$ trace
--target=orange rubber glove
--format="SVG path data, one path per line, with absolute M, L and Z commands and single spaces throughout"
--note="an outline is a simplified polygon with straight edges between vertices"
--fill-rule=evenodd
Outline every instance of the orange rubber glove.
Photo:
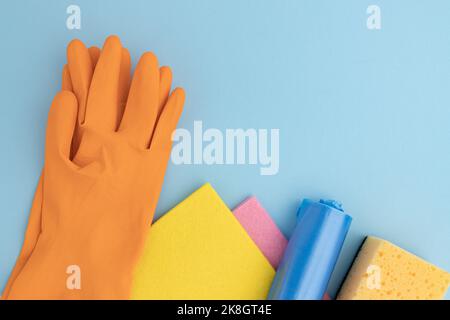
M 29 259 L 13 284 L 9 298 L 126 298 L 129 293 L 130 278 L 134 264 L 139 254 L 160 190 L 170 150 L 170 135 L 175 126 L 183 105 L 184 93 L 178 88 L 163 106 L 160 118 L 158 105 L 159 75 L 156 59 L 151 53 L 144 55 L 137 67 L 125 113 L 117 132 L 115 120 L 120 116 L 112 106 L 117 95 L 118 68 L 105 68 L 112 61 L 117 61 L 120 44 L 117 38 L 109 38 L 111 50 L 106 43 L 93 77 L 82 130 L 81 145 L 74 160 L 70 162 L 70 143 L 75 122 L 77 105 L 74 96 L 66 91 L 56 97 L 49 116 L 43 185 L 42 214 L 42 230 L 38 242 Z M 83 285 L 81 290 L 70 291 L 65 286 L 66 268 L 74 263 L 81 268 Z
M 62 89 L 65 90 L 73 91 L 82 103 L 78 103 L 79 111 L 79 115 L 75 130 L 80 135 L 79 130 L 79 126 L 82 122 L 83 116 L 85 112 L 85 106 L 94 68 L 98 60 L 100 53 L 100 49 L 93 47 L 89 48 L 89 59 L 87 54 L 87 50 L 79 40 L 74 40 L 69 45 L 67 51 L 68 60 L 69 64 L 64 66 L 62 77 Z M 42 185 L 42 176 L 39 181 L 33 202 L 23 245 L 20 253 L 13 270 L 4 289 L 2 298 L 7 299 L 11 286 L 25 264 L 35 246 L 41 230 Z M 119 97 L 117 107 L 119 114 L 123 114 L 123 109 L 125 105 L 129 87 L 131 62 L 128 50 L 124 48 L 122 52 L 122 58 L 119 85 Z M 167 100 L 169 95 L 172 79 L 172 74 L 169 67 L 165 66 L 160 68 L 160 111 Z M 73 154 L 77 150 L 79 143 L 79 138 L 77 142 L 72 141 Z M 73 77 L 71 77 L 69 69 L 72 70 Z
M 62 90 L 74 91 L 73 87 L 75 87 L 75 94 L 81 98 L 84 93 L 87 97 L 87 89 L 83 86 L 89 86 L 93 72 L 93 66 L 95 66 L 99 57 L 100 49 L 96 47 L 88 48 L 89 58 L 88 60 L 85 54 L 86 49 L 80 41 L 74 40 L 68 45 L 67 52 L 69 65 L 64 66 L 62 74 Z M 27 228 L 25 234 L 23 245 L 3 292 L 2 299 L 7 299 L 11 287 L 14 281 L 22 269 L 32 252 L 37 242 L 41 229 L 42 186 L 43 182 L 43 176 L 41 175 L 37 186 L 29 216 Z M 74 80 L 70 78 L 69 64 L 73 68 Z M 78 102 L 79 113 L 85 111 L 80 111 L 86 107 Z M 79 144 L 72 142 L 72 147 L 74 150 L 78 148 Z M 125 71 L 126 58 L 123 58 L 123 70 Z M 127 72 L 122 72 L 121 78 L 127 77 Z M 78 121 L 75 130 L 77 133 L 79 130 L 79 123 Z M 130 68 L 128 65 L 128 83 L 130 76 Z M 79 101 L 86 101 L 86 99 L 79 99 Z M 125 48 L 124 53 L 129 55 Z
M 79 126 L 82 122 L 85 112 L 86 102 L 94 68 L 98 60 L 101 51 L 96 47 L 92 47 L 88 49 L 89 57 L 83 43 L 78 40 L 74 40 L 69 45 L 67 50 L 68 64 L 64 66 L 62 77 L 62 89 L 72 91 L 79 97 L 78 110 L 79 117 L 76 125 L 75 132 L 81 135 Z M 13 270 L 4 289 L 2 298 L 7 299 L 11 286 L 25 264 L 34 248 L 41 230 L 42 185 L 42 176 L 39 181 L 33 202 L 23 245 L 20 253 Z M 119 96 L 117 108 L 122 115 L 128 93 L 129 87 L 131 63 L 128 50 L 124 48 L 122 52 L 122 58 L 119 85 Z M 160 111 L 167 100 L 170 90 L 172 79 L 172 74 L 169 67 L 165 66 L 160 68 Z M 72 141 L 73 155 L 79 146 L 79 138 L 77 142 Z M 70 70 L 72 70 L 73 77 L 70 76 Z

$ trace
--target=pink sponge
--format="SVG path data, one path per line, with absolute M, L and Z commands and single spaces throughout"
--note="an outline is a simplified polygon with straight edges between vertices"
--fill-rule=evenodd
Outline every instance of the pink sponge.
M 246 199 L 233 210 L 234 215 L 240 223 L 274 268 L 276 270 L 282 257 L 288 241 L 280 231 L 264 208 L 260 204 L 256 197 L 253 196 Z

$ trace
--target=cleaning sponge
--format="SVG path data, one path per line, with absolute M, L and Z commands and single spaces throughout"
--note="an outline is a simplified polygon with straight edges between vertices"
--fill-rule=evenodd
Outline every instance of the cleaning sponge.
M 269 215 L 259 202 L 256 197 L 253 196 L 248 198 L 239 205 L 233 211 L 236 218 L 240 223 L 274 268 L 277 268 L 287 245 L 287 240 L 278 228 Z
M 159 219 L 151 228 L 141 260 L 136 269 L 132 293 L 132 299 L 142 300 L 153 299 L 181 299 L 185 300 L 200 299 L 226 300 L 231 299 L 258 300 L 266 298 L 275 273 L 274 269 L 210 184 L 206 184 Z
M 391 300 L 410 299 L 416 299 L 420 300 L 431 299 L 442 299 L 444 296 L 450 283 L 450 274 L 387 241 L 373 237 L 367 237 L 362 246 L 339 293 L 337 299 L 346 300 L 382 300 L 387 299 Z

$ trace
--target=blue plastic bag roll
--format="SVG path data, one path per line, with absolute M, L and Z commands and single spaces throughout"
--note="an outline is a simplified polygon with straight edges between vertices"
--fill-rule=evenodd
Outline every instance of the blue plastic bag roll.
M 325 293 L 332 273 L 351 223 L 352 218 L 344 212 L 341 205 L 335 201 L 329 200 L 321 200 L 317 202 L 306 199 L 302 202 L 297 214 L 297 223 L 280 264 L 269 294 L 268 298 L 274 300 L 321 300 Z

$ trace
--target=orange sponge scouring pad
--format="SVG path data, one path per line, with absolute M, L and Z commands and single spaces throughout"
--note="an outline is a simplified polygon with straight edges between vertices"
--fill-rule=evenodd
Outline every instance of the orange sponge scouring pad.
M 450 283 L 450 274 L 443 270 L 396 246 L 387 241 L 373 237 L 367 237 L 362 246 L 346 278 L 338 295 L 337 299 L 344 300 L 397 300 L 406 299 L 410 300 L 415 299 L 419 300 L 442 299 L 445 295 Z

